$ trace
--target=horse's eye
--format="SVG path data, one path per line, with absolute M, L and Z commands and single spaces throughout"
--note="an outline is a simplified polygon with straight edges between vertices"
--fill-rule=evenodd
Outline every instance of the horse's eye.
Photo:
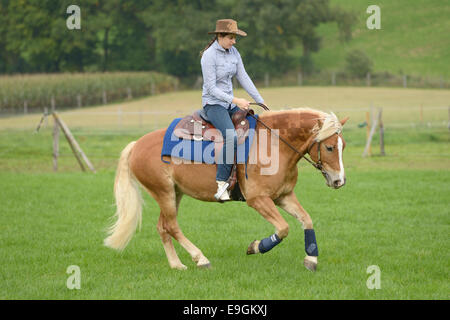
M 332 152 L 333 151 L 333 147 L 331 146 L 326 146 L 327 151 Z

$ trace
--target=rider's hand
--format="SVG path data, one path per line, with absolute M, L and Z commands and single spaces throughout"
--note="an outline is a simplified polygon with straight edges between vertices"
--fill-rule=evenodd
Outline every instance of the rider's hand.
M 241 98 L 234 98 L 233 101 L 239 108 L 244 110 L 248 110 L 250 105 L 250 102 L 245 99 Z

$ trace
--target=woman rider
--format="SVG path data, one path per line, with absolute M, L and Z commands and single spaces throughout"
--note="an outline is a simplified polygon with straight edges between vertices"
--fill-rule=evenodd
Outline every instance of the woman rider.
M 245 70 L 241 57 L 237 49 L 233 46 L 236 42 L 236 36 L 246 36 L 247 34 L 243 31 L 238 29 L 237 22 L 231 19 L 223 19 L 216 22 L 216 30 L 208 33 L 216 35 L 205 48 L 201 51 L 201 63 L 203 78 L 203 90 L 202 94 L 203 116 L 217 128 L 222 134 L 224 141 L 223 147 L 221 153 L 218 158 L 216 181 L 218 185 L 218 189 L 215 195 L 216 199 L 221 200 L 230 200 L 228 190 L 227 192 L 228 185 L 227 181 L 231 173 L 232 166 L 234 162 L 234 155 L 237 149 L 237 136 L 231 118 L 233 114 L 240 109 L 248 109 L 250 102 L 243 98 L 233 97 L 232 77 L 235 75 L 240 84 L 255 101 L 259 103 L 264 103 L 263 99 Z M 229 154 L 227 157 L 227 149 Z

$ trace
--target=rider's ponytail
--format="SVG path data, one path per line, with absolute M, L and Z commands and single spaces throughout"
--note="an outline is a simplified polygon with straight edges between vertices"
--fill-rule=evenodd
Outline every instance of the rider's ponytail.
M 216 33 L 215 35 L 210 41 L 205 48 L 201 51 L 200 50 L 199 56 L 202 57 L 203 53 L 217 40 L 219 35 L 222 37 L 224 37 L 229 33 Z
M 215 35 L 206 46 L 202 51 L 200 51 L 199 55 L 201 58 L 204 52 L 205 51 L 217 40 L 218 36 L 216 33 Z

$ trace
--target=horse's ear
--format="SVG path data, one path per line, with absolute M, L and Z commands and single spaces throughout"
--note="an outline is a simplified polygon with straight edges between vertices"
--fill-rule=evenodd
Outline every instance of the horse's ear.
M 348 115 L 347 117 L 346 117 L 341 120 L 340 121 L 341 125 L 344 126 L 344 125 L 349 119 Z

